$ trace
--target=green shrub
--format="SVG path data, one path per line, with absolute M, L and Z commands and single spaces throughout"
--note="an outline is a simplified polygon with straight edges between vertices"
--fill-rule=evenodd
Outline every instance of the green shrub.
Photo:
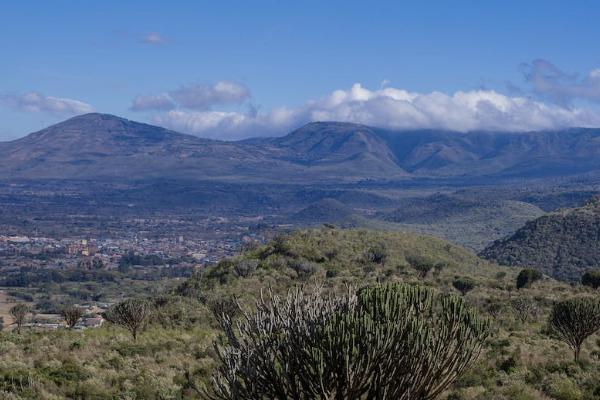
M 534 282 L 539 281 L 542 277 L 542 273 L 535 269 L 529 268 L 521 270 L 517 278 L 516 285 L 517 289 L 526 288 L 530 288 Z
M 452 283 L 453 287 L 460 292 L 463 296 L 470 291 L 474 289 L 476 285 L 472 278 L 464 277 L 459 277 L 461 278 L 456 278 Z
M 584 396 L 578 385 L 568 378 L 566 377 L 554 376 L 550 376 L 547 380 L 547 384 L 542 388 L 546 394 L 554 399 L 561 400 L 582 400 Z
M 596 289 L 600 287 L 600 271 L 598 270 L 593 270 L 591 271 L 586 271 L 583 275 L 581 281 L 581 282 L 584 286 L 588 286 L 594 288 L 592 289 Z

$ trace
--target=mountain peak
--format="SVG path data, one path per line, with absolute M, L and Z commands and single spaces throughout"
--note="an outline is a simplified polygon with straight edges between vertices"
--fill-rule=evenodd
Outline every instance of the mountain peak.
M 115 139 L 120 145 L 127 141 L 134 141 L 137 146 L 149 141 L 154 143 L 158 141 L 172 140 L 176 137 L 193 137 L 155 126 L 133 121 L 110 114 L 94 113 L 88 113 L 73 117 L 44 129 L 33 133 L 16 142 L 45 144 L 52 146 L 54 142 L 76 144 L 84 147 L 95 146 L 99 144 L 98 140 L 102 140 L 108 146 L 114 145 Z

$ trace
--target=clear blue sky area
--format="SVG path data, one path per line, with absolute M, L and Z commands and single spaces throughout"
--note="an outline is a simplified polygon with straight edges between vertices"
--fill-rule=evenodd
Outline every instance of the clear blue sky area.
M 69 103 L 63 112 L 52 99 L 67 99 L 83 103 L 94 110 L 150 122 L 160 120 L 167 107 L 145 108 L 142 112 L 131 110 L 135 97 L 164 94 L 180 101 L 167 108 L 184 113 L 208 112 L 268 113 L 278 107 L 301 107 L 311 100 L 323 98 L 336 90 L 349 90 L 355 82 L 374 92 L 385 86 L 425 94 L 437 91 L 450 95 L 458 91 L 491 90 L 507 96 L 524 96 L 558 107 L 595 109 L 600 89 L 587 75 L 600 66 L 600 2 L 587 1 L 198 1 L 5 1 L 0 7 L 0 140 L 14 139 L 88 109 Z M 545 61 L 549 67 L 539 72 L 549 74 L 551 89 L 525 78 L 535 59 Z M 211 86 L 218 82 L 233 82 L 249 92 L 232 99 Z M 201 105 L 183 101 L 178 90 L 196 85 L 207 100 Z M 39 96 L 29 101 L 22 96 L 33 93 Z

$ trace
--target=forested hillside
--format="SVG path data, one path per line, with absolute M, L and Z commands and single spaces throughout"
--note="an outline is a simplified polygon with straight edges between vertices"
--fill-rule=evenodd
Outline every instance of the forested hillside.
M 600 266 L 600 200 L 596 198 L 582 207 L 570 209 L 565 209 L 541 217 L 528 223 L 511 236 L 495 242 L 481 253 L 483 257 L 503 265 L 526 266 L 534 267 L 558 279 L 579 280 L 584 272 L 588 269 Z

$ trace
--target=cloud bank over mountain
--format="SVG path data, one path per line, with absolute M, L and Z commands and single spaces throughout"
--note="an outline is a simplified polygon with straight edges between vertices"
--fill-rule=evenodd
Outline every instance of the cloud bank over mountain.
M 310 100 L 298 107 L 280 107 L 264 112 L 258 112 L 251 106 L 249 111 L 218 111 L 210 108 L 220 96 L 201 94 L 198 98 L 181 96 L 179 100 L 184 106 L 163 107 L 164 112 L 156 113 L 151 117 L 153 122 L 178 130 L 203 136 L 224 139 L 237 139 L 254 136 L 267 136 L 283 134 L 292 128 L 314 121 L 334 121 L 349 122 L 394 129 L 439 129 L 465 132 L 477 130 L 521 131 L 553 129 L 575 126 L 586 127 L 600 127 L 600 113 L 590 108 L 575 108 L 522 96 L 508 96 L 493 90 L 480 90 L 460 91 L 450 94 L 440 92 L 420 93 L 389 87 L 373 90 L 365 87 L 358 82 L 350 88 L 335 91 L 317 100 Z M 250 98 L 249 92 L 237 92 L 226 99 L 241 103 Z M 161 109 L 162 103 L 154 98 L 155 109 Z M 187 89 L 181 89 L 184 95 Z

